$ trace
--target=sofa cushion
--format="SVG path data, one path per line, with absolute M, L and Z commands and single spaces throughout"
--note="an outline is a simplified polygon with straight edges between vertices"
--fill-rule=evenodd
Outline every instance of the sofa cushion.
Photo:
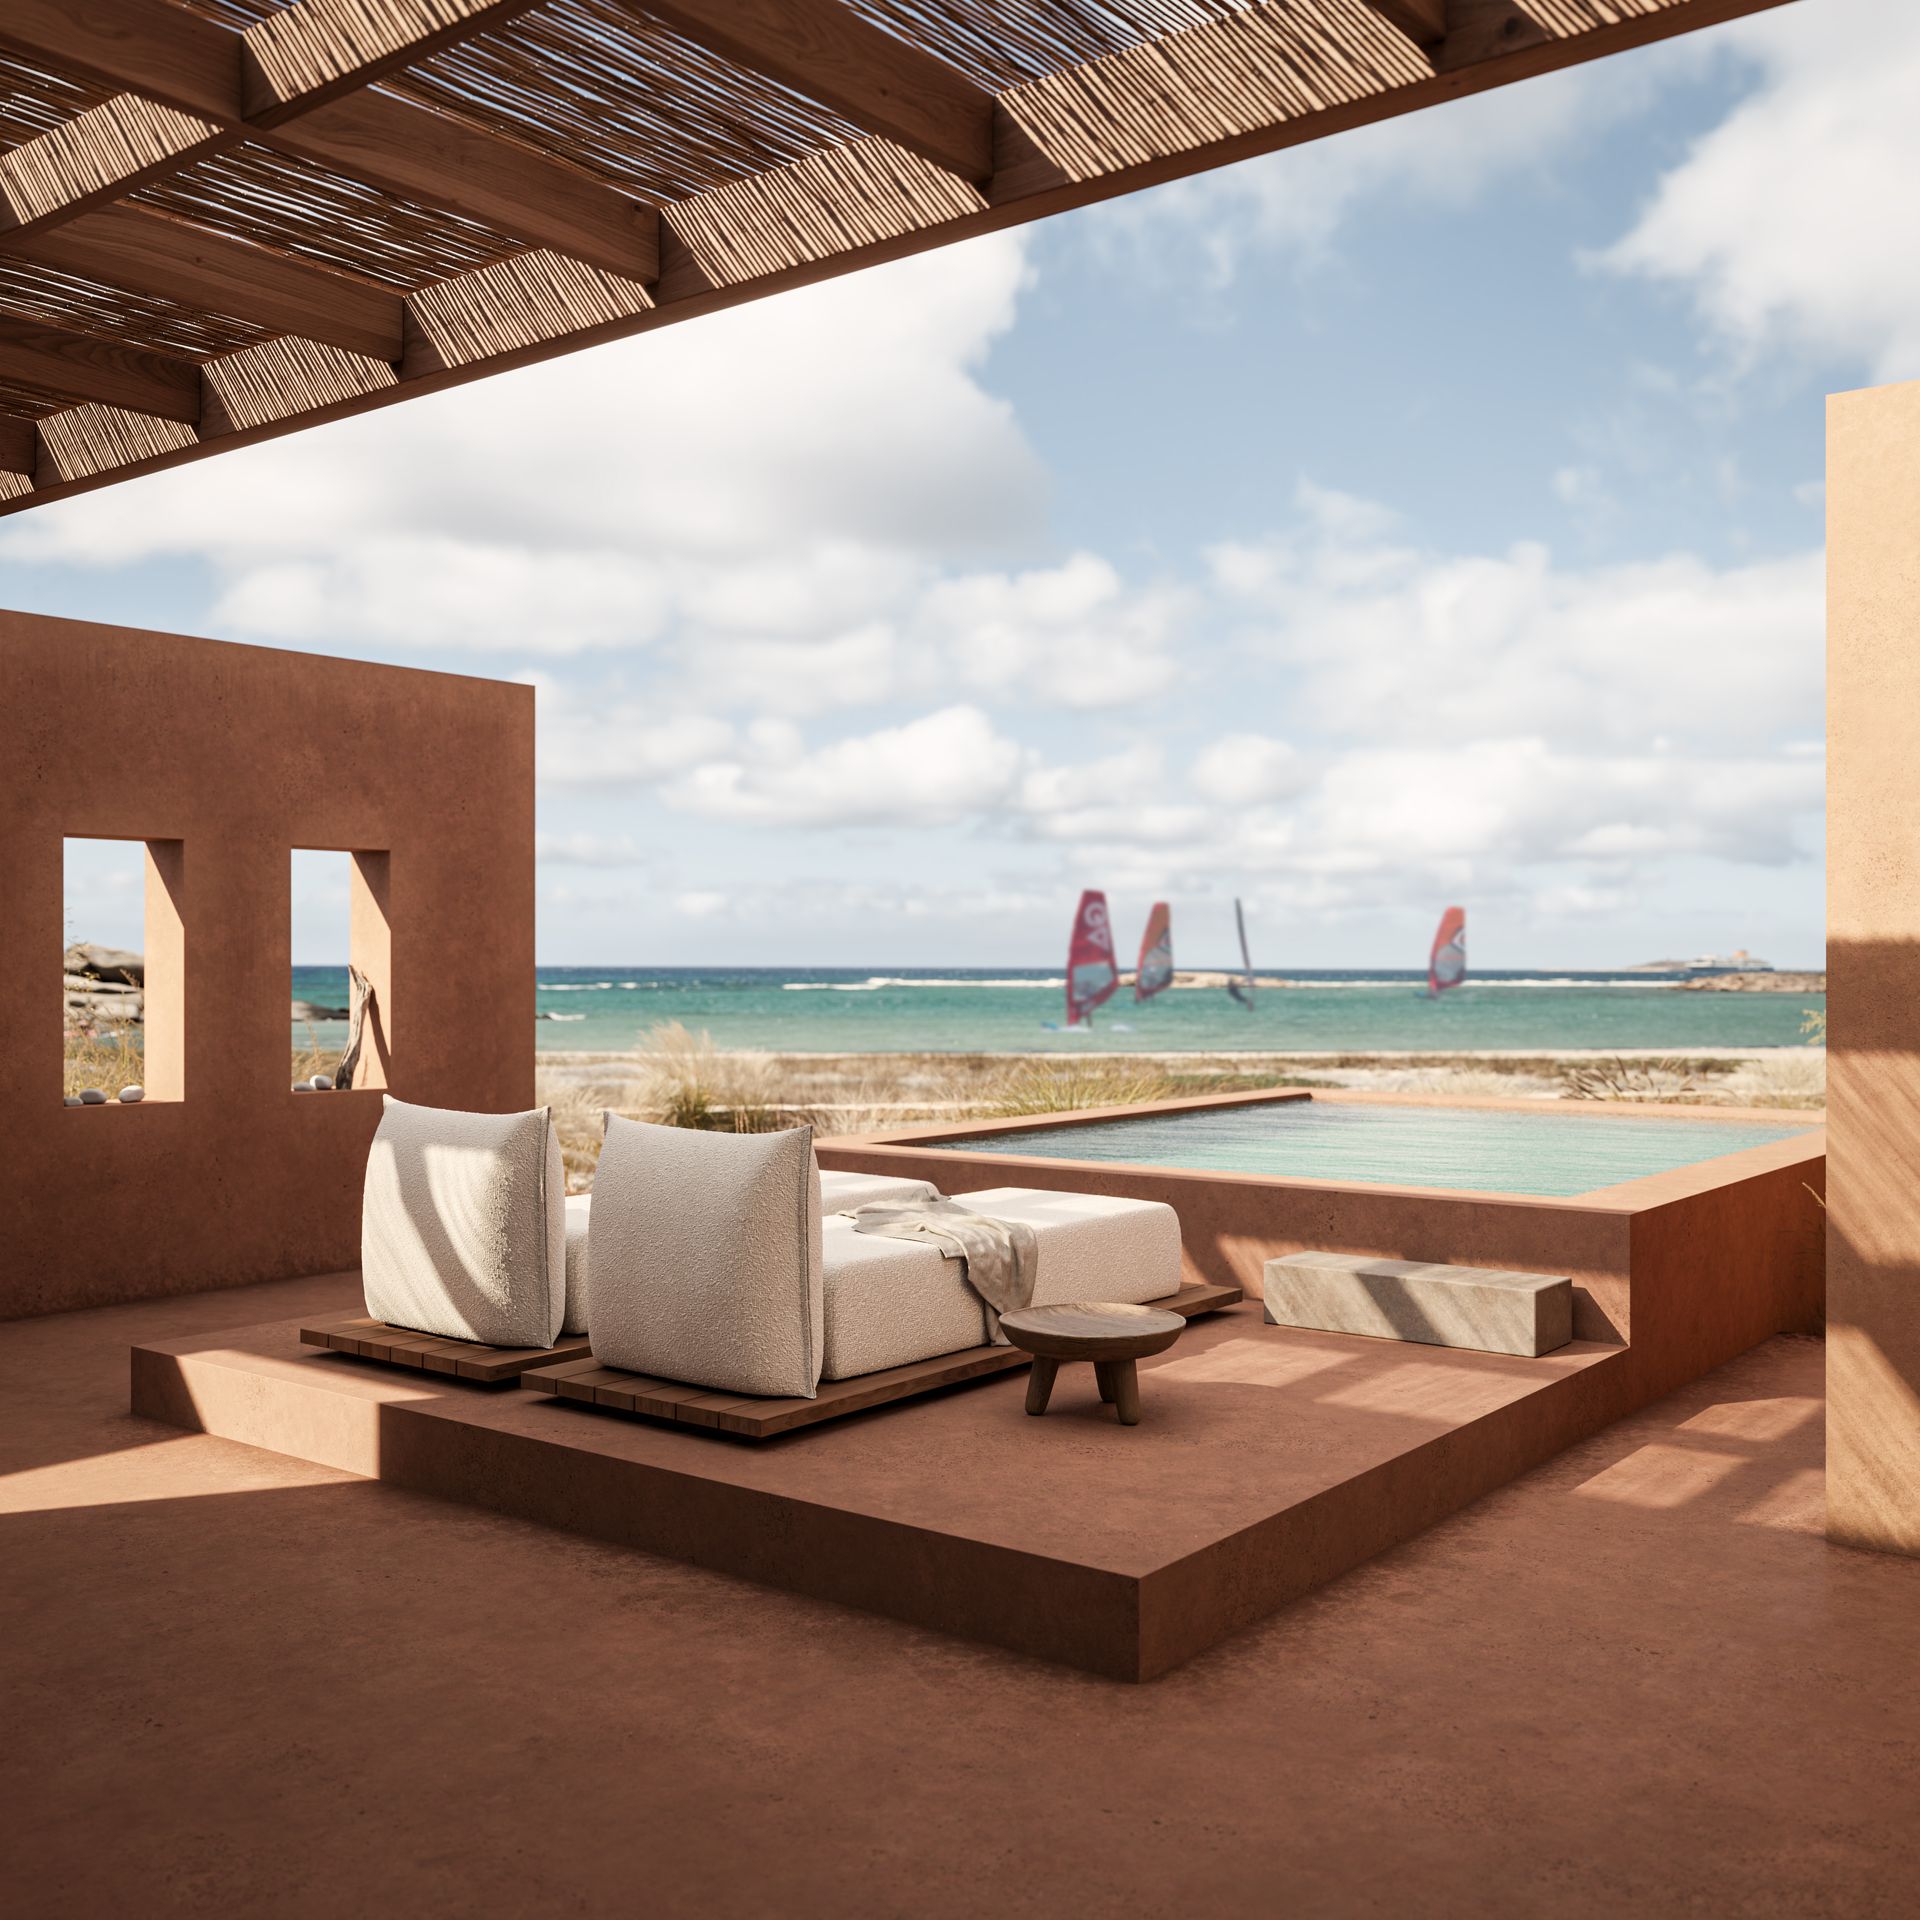
M 565 1201 L 565 1297 L 562 1325 L 562 1332 L 576 1335 L 585 1333 L 588 1325 L 586 1299 L 591 1194 L 569 1195 Z
M 847 1212 L 859 1206 L 876 1202 L 898 1204 L 939 1197 L 937 1189 L 929 1181 L 888 1176 L 822 1170 L 819 1174 L 822 1216 Z M 566 1300 L 562 1332 L 580 1335 L 588 1330 L 586 1299 L 590 1229 L 591 1194 L 578 1194 L 566 1198 Z
M 961 1264 L 929 1244 L 858 1233 L 845 1217 L 827 1221 L 824 1239 L 824 1379 L 844 1379 L 983 1344 L 988 1338 L 982 1304 L 964 1278 Z M 1180 1229 L 1174 1210 L 1163 1203 L 1108 1196 L 1003 1188 L 956 1195 L 957 1203 L 991 1217 L 1025 1222 L 1035 1230 L 1038 1253 L 1034 1305 L 1097 1301 L 1143 1303 L 1175 1293 L 1181 1281 Z
M 591 1293 L 589 1335 L 594 1356 L 609 1366 L 744 1394 L 812 1397 L 820 1380 L 823 1316 L 820 1190 L 809 1127 L 768 1134 L 723 1134 L 653 1125 L 610 1113 L 595 1180 L 588 1253 Z
M 846 1212 L 863 1205 L 877 1203 L 902 1204 L 940 1197 L 938 1189 L 929 1181 L 892 1175 L 840 1171 L 823 1169 L 819 1174 L 823 1213 L 830 1214 Z
M 565 1291 L 564 1181 L 559 1143 L 546 1108 L 506 1115 L 468 1113 L 413 1105 L 388 1096 L 371 1146 L 363 1195 L 362 1269 L 367 1312 L 376 1319 L 421 1332 L 506 1346 L 549 1346 L 561 1329 Z

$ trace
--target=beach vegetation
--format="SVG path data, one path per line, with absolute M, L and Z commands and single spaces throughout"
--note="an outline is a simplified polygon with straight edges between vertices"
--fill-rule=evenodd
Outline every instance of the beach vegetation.
M 1640 1060 L 1617 1059 L 1571 1062 L 1564 1070 L 1565 1097 L 1570 1099 L 1651 1102 L 1689 1102 L 1697 1099 L 1701 1093 L 1700 1078 L 1691 1063 L 1672 1059 Z
M 1058 1062 L 1048 1059 L 1024 1059 L 1009 1064 L 981 1108 L 987 1117 L 1006 1117 L 1137 1105 L 1169 1098 L 1174 1090 L 1169 1075 L 1153 1064 L 1122 1059 Z
M 779 1106 L 770 1062 L 764 1055 L 720 1050 L 706 1031 L 694 1033 L 677 1021 L 650 1028 L 642 1048 L 644 1117 L 669 1126 L 744 1133 L 771 1131 L 805 1118 Z
M 72 1097 L 87 1088 L 98 1088 L 113 1096 L 121 1087 L 144 1083 L 141 1030 L 137 1022 L 103 1019 L 79 1020 L 68 1025 L 66 1032 L 63 1093 Z

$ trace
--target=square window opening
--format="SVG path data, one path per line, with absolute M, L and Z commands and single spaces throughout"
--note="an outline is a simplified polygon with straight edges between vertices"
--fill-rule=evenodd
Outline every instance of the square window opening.
M 133 1105 L 179 1101 L 185 1097 L 185 859 L 181 841 L 68 837 L 63 842 L 63 952 L 62 956 L 63 1098 L 68 1106 Z
M 290 853 L 291 1061 L 293 1092 L 315 1093 L 386 1087 L 391 1027 L 391 944 L 387 913 L 388 855 L 385 851 L 296 848 Z

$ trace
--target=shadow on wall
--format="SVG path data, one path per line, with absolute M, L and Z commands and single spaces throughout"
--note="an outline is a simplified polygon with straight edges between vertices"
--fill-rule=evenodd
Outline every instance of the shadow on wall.
M 1920 1554 L 1920 940 L 1838 940 L 1830 941 L 1828 1264 L 1829 1268 L 1828 1437 L 1830 1536 L 1845 1544 Z

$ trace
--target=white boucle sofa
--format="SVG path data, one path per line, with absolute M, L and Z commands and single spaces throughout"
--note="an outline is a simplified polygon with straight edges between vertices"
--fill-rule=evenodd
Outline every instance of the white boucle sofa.
M 891 1176 L 820 1170 L 821 1212 L 827 1218 L 866 1204 L 889 1202 L 899 1204 L 938 1196 L 936 1188 L 928 1181 Z M 566 1302 L 562 1325 L 567 1334 L 587 1333 L 588 1250 L 591 1220 L 591 1194 L 569 1195 L 565 1202 L 566 1228 Z
M 942 1254 L 934 1245 L 856 1232 L 850 1212 L 861 1205 L 936 1197 L 931 1183 L 886 1175 L 820 1171 L 823 1254 L 824 1330 L 821 1379 L 845 1379 L 981 1345 L 988 1339 L 982 1302 L 968 1284 L 961 1263 Z M 1170 1205 L 1127 1198 L 1009 1187 L 958 1195 L 962 1204 L 991 1216 L 1024 1222 L 1035 1229 L 1039 1255 L 1034 1304 L 1086 1300 L 1143 1303 L 1172 1295 L 1182 1283 L 1179 1221 Z M 567 1199 L 567 1332 L 586 1332 L 587 1252 L 591 1195 L 577 1195 Z
M 609 1114 L 598 1171 L 599 1197 L 562 1195 L 559 1146 L 546 1108 L 513 1115 L 463 1114 L 388 1100 L 369 1155 L 361 1247 L 368 1313 L 375 1319 L 445 1337 L 518 1347 L 552 1347 L 561 1333 L 587 1337 L 593 1357 L 612 1369 L 746 1395 L 815 1398 L 822 1383 L 844 1381 L 976 1348 L 998 1337 L 996 1320 L 966 1280 L 965 1264 L 930 1241 L 857 1231 L 855 1209 L 940 1198 L 926 1180 L 818 1169 L 808 1128 L 745 1136 L 707 1136 Z M 1174 1295 L 1181 1281 L 1181 1238 L 1174 1210 L 1159 1202 L 1002 1186 L 961 1196 L 971 1211 L 1024 1224 L 1035 1237 L 1034 1305 L 1090 1300 L 1142 1303 Z

